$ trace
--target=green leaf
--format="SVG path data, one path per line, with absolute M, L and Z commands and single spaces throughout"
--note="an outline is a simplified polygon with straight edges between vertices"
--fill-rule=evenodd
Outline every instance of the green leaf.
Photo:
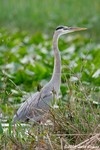
M 0 134 L 3 134 L 3 128 L 1 122 L 0 123 Z

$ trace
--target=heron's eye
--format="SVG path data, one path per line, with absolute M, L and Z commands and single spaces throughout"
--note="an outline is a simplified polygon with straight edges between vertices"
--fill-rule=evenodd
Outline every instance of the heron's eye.
M 55 29 L 57 30 L 65 28 L 62 26 L 60 26 Z
M 70 29 L 66 27 L 64 28 L 62 29 L 64 30 L 68 30 Z

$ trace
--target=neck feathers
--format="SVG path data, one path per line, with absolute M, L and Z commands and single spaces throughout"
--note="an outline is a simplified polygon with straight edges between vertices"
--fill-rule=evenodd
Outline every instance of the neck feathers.
M 61 77 L 61 60 L 60 53 L 58 48 L 58 44 L 59 34 L 56 32 L 55 31 L 53 38 L 53 43 L 54 57 L 54 65 L 53 74 L 51 80 L 52 83 L 54 87 L 54 90 L 58 93 L 60 89 Z

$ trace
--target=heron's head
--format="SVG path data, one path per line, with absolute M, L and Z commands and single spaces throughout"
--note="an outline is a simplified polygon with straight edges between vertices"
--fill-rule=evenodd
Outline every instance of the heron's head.
M 55 33 L 56 31 L 59 35 L 59 36 L 63 34 L 67 34 L 68 33 L 82 30 L 86 30 L 87 28 L 73 27 L 61 26 L 59 26 L 57 27 Z

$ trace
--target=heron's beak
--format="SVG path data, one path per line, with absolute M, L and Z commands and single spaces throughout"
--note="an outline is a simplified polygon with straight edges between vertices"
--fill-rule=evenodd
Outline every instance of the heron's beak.
M 70 30 L 77 31 L 83 30 L 87 30 L 87 28 L 70 28 Z
M 65 27 L 64 30 L 74 31 L 87 30 L 87 28 L 74 27 Z

